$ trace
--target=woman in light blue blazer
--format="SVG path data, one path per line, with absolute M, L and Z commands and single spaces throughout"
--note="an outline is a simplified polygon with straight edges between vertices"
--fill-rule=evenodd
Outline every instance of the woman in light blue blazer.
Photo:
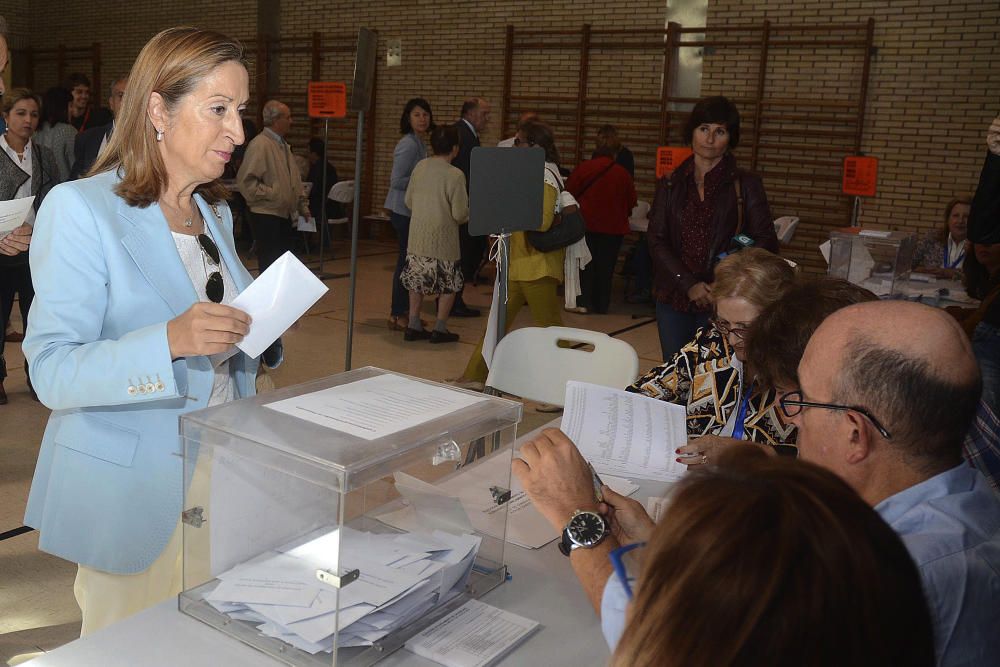
M 249 96 L 242 45 L 218 33 L 188 27 L 162 31 L 145 46 L 134 64 L 115 132 L 89 178 L 54 187 L 38 213 L 29 249 L 36 294 L 24 346 L 39 399 L 53 410 L 44 435 L 27 506 L 25 523 L 40 530 L 39 549 L 80 564 L 74 590 L 82 609 L 84 635 L 178 593 L 179 523 L 185 487 L 177 419 L 186 412 L 254 393 L 258 361 L 233 348 L 248 330 L 249 316 L 227 304 L 252 281 L 234 249 L 231 216 L 219 178 L 235 147 L 245 141 L 240 116 Z M 281 360 L 279 344 L 268 362 Z
M 409 297 L 407 289 L 401 284 L 400 277 L 406 258 L 411 211 L 405 204 L 405 196 L 411 173 L 418 162 L 427 156 L 425 141 L 428 132 L 434 129 L 431 107 L 424 98 L 412 98 L 405 105 L 400 122 L 400 131 L 403 136 L 395 146 L 390 181 L 390 188 L 383 207 L 389 210 L 391 223 L 396 233 L 399 245 L 397 261 L 392 282 L 391 310 L 388 325 L 391 330 L 404 331 L 408 325 Z

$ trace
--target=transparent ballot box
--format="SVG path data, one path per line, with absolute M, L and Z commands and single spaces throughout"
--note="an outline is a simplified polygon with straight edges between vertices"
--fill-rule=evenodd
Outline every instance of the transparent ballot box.
M 370 665 L 402 646 L 408 638 L 444 614 L 506 581 L 504 554 L 513 444 L 522 409 L 519 403 L 369 367 L 191 413 L 181 417 L 185 480 L 183 515 L 183 590 L 179 596 L 179 610 L 221 631 L 220 640 L 238 639 L 290 665 Z
M 845 279 L 869 290 L 879 296 L 885 297 L 900 293 L 910 274 L 916 238 L 914 233 L 850 228 L 830 231 L 830 251 L 829 276 Z

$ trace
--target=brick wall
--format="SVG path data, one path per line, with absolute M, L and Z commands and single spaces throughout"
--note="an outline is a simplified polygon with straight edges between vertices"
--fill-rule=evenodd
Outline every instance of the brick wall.
M 926 233 L 942 224 L 944 207 L 953 197 L 974 191 L 983 157 L 985 129 L 1000 107 L 1000 3 L 977 0 L 885 0 L 835 3 L 817 0 L 709 0 L 708 26 L 760 25 L 766 18 L 777 26 L 863 22 L 875 18 L 874 45 L 878 51 L 872 61 L 861 150 L 880 159 L 878 194 L 863 202 L 862 225 Z M 775 53 L 767 73 L 769 84 L 778 87 L 782 96 L 821 97 L 836 101 L 856 99 L 861 60 L 857 51 L 816 48 Z M 774 214 L 801 214 L 804 224 L 790 254 L 816 270 L 823 265 L 815 246 L 832 225 L 813 220 L 833 214 L 844 220 L 850 207 L 847 197 L 818 193 L 812 197 L 786 198 L 774 202 Z M 744 59 L 741 68 L 719 50 L 719 58 L 705 58 L 705 90 L 747 92 L 746 80 L 755 78 L 758 64 Z M 798 170 L 815 172 L 817 189 L 832 193 L 839 178 L 839 167 L 807 167 Z M 845 127 L 846 115 L 816 114 L 812 120 L 797 126 L 822 131 Z M 783 183 L 780 169 L 763 173 L 765 184 L 776 188 Z M 809 143 L 801 138 L 767 137 L 772 142 Z M 811 150 L 798 148 L 784 154 L 809 158 Z M 835 139 L 825 138 L 815 142 L 830 144 Z M 817 204 L 827 211 L 806 209 Z
M 313 30 L 335 25 L 337 32 L 354 36 L 359 27 L 369 27 L 379 33 L 374 156 L 373 207 L 379 209 L 387 191 L 393 147 L 399 138 L 399 117 L 406 100 L 421 95 L 431 103 L 436 122 L 456 121 L 464 97 L 484 95 L 493 105 L 493 121 L 482 137 L 483 145 L 493 145 L 499 138 L 506 24 L 513 24 L 516 29 L 578 29 L 585 23 L 611 28 L 663 28 L 666 12 L 665 0 L 639 0 L 623 4 L 558 0 L 543 3 L 525 0 L 499 2 L 457 2 L 442 0 L 363 2 L 343 0 L 306 0 L 285 7 L 282 14 L 282 38 L 304 37 Z M 576 94 L 578 78 L 578 49 L 566 49 L 519 55 L 513 62 L 514 94 Z M 592 66 L 608 96 L 650 94 L 645 88 L 651 85 L 656 96 L 659 84 L 658 62 L 620 52 L 605 58 L 596 58 Z M 572 145 L 573 133 L 569 120 L 575 112 L 575 104 L 565 104 L 560 114 L 541 112 L 555 125 L 557 145 L 564 149 Z M 385 66 L 387 39 L 402 39 L 402 66 L 390 68 Z M 350 81 L 354 56 L 344 56 L 346 62 L 324 64 L 324 73 Z M 344 126 L 340 136 L 354 132 L 349 120 L 333 122 Z M 353 165 L 336 163 L 339 172 L 349 173 Z M 512 117 L 524 109 L 512 108 Z M 567 155 L 572 165 L 576 156 Z
M 40 49 L 53 48 L 61 44 L 70 47 L 90 46 L 94 42 L 101 44 L 102 74 L 102 91 L 98 92 L 101 102 L 106 105 L 107 89 L 111 79 L 122 73 L 127 73 L 135 57 L 149 38 L 165 27 L 189 25 L 218 30 L 242 39 L 255 37 L 257 21 L 253 5 L 233 0 L 217 0 L 208 4 L 170 0 L 155 3 L 115 1 L 110 3 L 79 0 L 61 0 L 55 3 L 32 2 L 28 22 L 18 21 L 16 28 L 15 48 L 29 45 Z M 55 62 L 50 58 L 35 65 L 34 88 L 40 92 L 59 83 Z M 92 72 L 92 60 L 82 55 L 68 63 L 67 72 L 81 71 L 89 76 Z M 13 2 L 0 2 L 0 13 L 8 16 L 19 11 Z
M 885 0 L 830 3 L 810 0 L 709 0 L 709 26 L 759 25 L 766 18 L 779 27 L 823 23 L 861 23 L 873 16 L 877 53 L 872 65 L 862 150 L 882 159 L 878 195 L 865 203 L 862 224 L 925 231 L 938 225 L 944 204 L 955 195 L 972 191 L 980 167 L 984 128 L 999 107 L 1000 69 L 993 66 L 1000 55 L 1000 3 L 971 0 Z M 494 103 L 494 121 L 483 138 L 487 145 L 499 139 L 505 25 L 512 24 L 518 30 L 595 28 L 662 29 L 667 9 L 664 0 L 637 0 L 627 3 L 509 0 L 502 2 L 307 0 L 282 4 L 279 47 L 272 72 L 273 94 L 288 100 L 297 116 L 292 141 L 301 151 L 308 135 L 319 130 L 304 119 L 304 88 L 313 68 L 308 51 L 313 31 L 321 31 L 324 44 L 352 44 L 361 25 L 377 30 L 379 38 L 371 202 L 376 211 L 385 196 L 401 108 L 408 98 L 419 94 L 430 100 L 438 121 L 453 121 L 465 96 L 482 94 Z M 168 0 L 162 4 L 103 3 L 98 17 L 91 1 L 60 0 L 57 11 L 26 12 L 22 5 L 0 2 L 11 22 L 16 44 L 25 32 L 33 47 L 102 43 L 105 79 L 127 68 L 145 41 L 162 27 L 186 23 L 218 29 L 248 40 L 257 34 L 256 5 L 228 0 L 207 4 Z M 646 121 L 616 115 L 616 109 L 651 112 L 627 101 L 658 96 L 662 59 L 650 51 L 598 49 L 591 52 L 589 94 L 622 101 L 587 117 L 585 151 L 596 126 L 608 120 L 627 127 L 625 143 L 653 145 L 656 133 Z M 772 54 L 768 72 L 768 89 L 792 95 L 846 99 L 855 94 L 861 60 L 854 54 L 809 48 Z M 805 222 L 789 255 L 818 270 L 821 261 L 813 247 L 832 225 L 829 219 L 846 220 L 849 201 L 836 194 L 837 167 L 790 167 L 814 175 L 813 194 L 797 197 L 777 196 L 784 174 L 777 166 L 764 170 L 765 184 L 773 187 L 775 214 L 799 213 Z M 519 51 L 513 61 L 513 94 L 576 94 L 579 52 L 569 46 L 561 50 Z M 754 50 L 722 50 L 705 56 L 704 92 L 751 95 L 758 63 Z M 574 103 L 548 104 L 539 111 L 554 125 L 565 162 L 573 165 Z M 354 119 L 331 122 L 334 162 L 343 176 L 353 169 Z M 326 53 L 319 72 L 323 80 L 351 80 L 353 52 Z M 772 155 L 809 157 L 809 148 L 784 149 L 784 143 L 828 145 L 832 141 L 800 136 L 788 141 L 780 136 L 770 138 Z M 649 197 L 653 152 L 641 145 L 636 154 L 640 193 Z M 847 124 L 850 115 L 827 112 L 799 125 L 829 131 Z M 387 39 L 402 39 L 403 66 L 387 68 L 384 62 Z M 37 67 L 36 89 L 55 84 L 54 63 Z M 512 107 L 511 116 L 538 103 Z

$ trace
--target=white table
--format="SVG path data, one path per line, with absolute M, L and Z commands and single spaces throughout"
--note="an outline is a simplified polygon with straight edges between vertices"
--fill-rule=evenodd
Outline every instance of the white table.
M 531 550 L 509 545 L 507 561 L 512 579 L 483 597 L 482 601 L 541 622 L 542 627 L 500 664 L 512 667 L 516 665 L 577 666 L 606 665 L 610 654 L 601 633 L 598 620 L 564 556 L 559 552 L 554 542 L 541 549 Z M 178 611 L 175 599 L 167 601 L 87 637 L 73 642 L 32 661 L 32 667 L 200 667 L 273 667 L 282 663 Z M 433 667 L 435 663 L 401 649 L 378 664 L 387 666 L 404 665 Z
M 577 580 L 567 559 L 558 550 L 556 541 L 534 551 L 509 544 L 504 554 L 512 579 L 482 597 L 484 602 L 540 622 L 541 628 L 499 664 L 506 666 L 580 667 L 606 665 L 609 658 L 609 651 L 601 633 L 599 620 Z M 273 667 L 282 663 L 178 611 L 174 598 L 89 636 L 75 641 L 32 661 L 32 667 L 146 667 L 225 667 L 231 665 L 243 667 Z M 436 664 L 401 648 L 378 664 L 388 666 L 432 667 Z M 637 481 L 642 486 L 632 497 L 644 503 L 648 495 L 663 494 L 664 483 Z M 559 425 L 556 420 L 519 438 L 518 445 L 546 427 Z

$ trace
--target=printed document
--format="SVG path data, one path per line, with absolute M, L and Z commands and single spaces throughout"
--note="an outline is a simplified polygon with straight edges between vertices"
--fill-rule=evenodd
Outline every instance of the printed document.
M 470 600 L 462 606 L 416 635 L 406 642 L 405 647 L 416 654 L 449 667 L 487 667 L 494 664 L 523 641 L 539 627 L 539 622 L 513 614 L 476 600 Z
M 36 197 L 31 196 L 22 198 L 4 201 L 0 201 L 0 238 L 4 237 L 23 223 Z
M 577 446 L 598 472 L 633 478 L 670 482 L 678 481 L 686 471 L 686 466 L 676 461 L 675 449 L 687 443 L 685 407 L 638 394 L 587 383 L 569 381 L 567 387 L 561 429 Z
M 433 420 L 487 399 L 483 397 L 391 374 L 386 374 L 267 404 L 268 408 L 368 440 L 381 438 Z

